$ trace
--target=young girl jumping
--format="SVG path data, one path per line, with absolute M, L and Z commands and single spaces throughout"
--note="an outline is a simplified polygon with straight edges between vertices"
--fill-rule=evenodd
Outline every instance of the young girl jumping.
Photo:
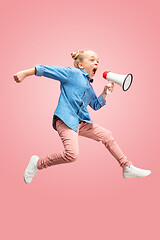
M 53 127 L 58 133 L 64 146 L 64 151 L 54 153 L 42 158 L 35 155 L 32 156 L 24 174 L 24 180 L 27 184 L 31 183 L 34 177 L 39 170 L 55 165 L 65 163 L 70 163 L 76 160 L 79 154 L 78 135 L 93 139 L 102 142 L 105 146 L 118 162 L 123 169 L 122 173 L 124 178 L 143 177 L 148 176 L 152 171 L 136 168 L 127 158 L 117 144 L 110 131 L 94 123 L 90 118 L 87 107 L 88 105 L 95 110 L 97 110 L 106 105 L 107 87 L 112 93 L 114 86 L 113 82 L 111 86 L 105 86 L 101 95 L 97 98 L 92 86 L 94 79 L 93 79 L 98 68 L 99 62 L 97 54 L 90 50 L 77 50 L 70 54 L 74 60 L 74 67 L 63 67 L 47 65 L 45 66 L 39 64 L 30 69 L 21 71 L 13 75 L 15 81 L 18 83 L 22 82 L 24 78 L 31 75 L 42 76 L 54 79 L 60 81 L 61 85 L 61 93 L 59 98 L 58 105 L 53 116 Z

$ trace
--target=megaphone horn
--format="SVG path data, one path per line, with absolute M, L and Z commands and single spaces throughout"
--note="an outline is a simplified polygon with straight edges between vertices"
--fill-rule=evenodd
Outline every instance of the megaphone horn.
M 126 75 L 123 75 L 111 72 L 112 71 L 106 71 L 103 73 L 103 77 L 109 81 L 108 85 L 111 86 L 112 83 L 118 83 L 116 84 L 121 85 L 123 90 L 126 91 L 129 89 L 132 83 L 133 77 L 134 76 L 130 73 Z M 110 92 L 107 88 L 107 94 L 110 94 Z

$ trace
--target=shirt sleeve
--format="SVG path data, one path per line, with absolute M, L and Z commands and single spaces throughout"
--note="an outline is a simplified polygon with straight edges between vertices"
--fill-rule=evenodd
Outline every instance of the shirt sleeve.
M 102 94 L 98 97 L 97 98 L 96 94 L 94 94 L 94 98 L 92 100 L 89 105 L 92 109 L 97 110 L 104 106 L 105 104 L 106 106 L 106 100 L 104 99 Z
M 46 65 L 45 66 L 40 64 L 36 64 L 38 65 L 35 65 L 36 72 L 35 73 L 36 76 L 42 76 L 57 80 L 61 82 L 62 83 L 63 83 L 69 80 L 70 76 L 71 76 L 73 71 L 71 67 L 62 67 L 58 66 Z

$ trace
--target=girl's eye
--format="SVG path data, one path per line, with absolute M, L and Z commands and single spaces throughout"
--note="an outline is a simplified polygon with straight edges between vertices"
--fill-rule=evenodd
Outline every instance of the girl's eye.
M 91 59 L 89 60 L 94 61 L 96 59 Z M 97 60 L 98 65 L 99 63 L 99 61 Z

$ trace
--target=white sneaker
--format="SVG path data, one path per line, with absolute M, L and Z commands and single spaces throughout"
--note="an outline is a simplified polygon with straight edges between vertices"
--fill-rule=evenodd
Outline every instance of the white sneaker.
M 25 171 L 24 175 L 24 179 L 25 183 L 29 184 L 30 183 L 31 183 L 34 177 L 39 170 L 37 167 L 37 164 L 39 157 L 35 155 L 34 154 L 31 158 L 29 163 Z
M 126 178 L 140 177 L 144 177 L 150 175 L 151 173 L 151 171 L 150 170 L 146 170 L 138 168 L 137 168 L 131 164 L 130 166 L 124 167 L 123 168 L 123 177 Z

